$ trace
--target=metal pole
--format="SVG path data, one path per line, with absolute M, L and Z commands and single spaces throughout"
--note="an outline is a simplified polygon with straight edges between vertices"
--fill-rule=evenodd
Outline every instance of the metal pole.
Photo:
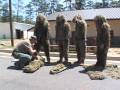
M 11 46 L 14 46 L 13 33 L 12 20 L 12 9 L 11 0 L 9 0 L 9 16 L 10 28 L 11 40 Z

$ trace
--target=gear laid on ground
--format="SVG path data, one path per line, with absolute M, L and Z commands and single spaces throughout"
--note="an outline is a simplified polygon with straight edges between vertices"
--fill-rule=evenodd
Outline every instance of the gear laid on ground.
M 106 75 L 111 77 L 112 78 L 116 79 L 120 79 L 120 67 L 119 69 L 117 65 L 107 65 L 106 68 L 106 70 L 104 70 L 104 73 L 106 73 Z
M 56 74 L 61 72 L 67 69 L 67 66 L 61 63 L 62 64 L 58 64 L 53 67 L 50 71 L 50 74 Z
M 101 80 L 105 79 L 105 78 L 104 74 L 100 71 L 88 71 L 87 73 L 89 76 L 91 80 Z
M 120 79 L 120 67 L 119 69 L 117 65 L 114 65 L 110 64 L 112 65 L 107 65 L 104 69 L 101 67 L 97 67 L 93 65 L 90 66 L 86 65 L 82 67 L 84 67 L 86 72 L 90 78 L 90 79 L 95 80 L 102 80 L 106 78 L 106 77 L 110 77 L 114 79 Z
M 44 58 L 43 58 L 39 56 L 38 57 L 37 61 L 36 59 L 32 61 L 26 66 L 23 68 L 23 72 L 28 73 L 33 73 L 34 72 L 44 65 Z

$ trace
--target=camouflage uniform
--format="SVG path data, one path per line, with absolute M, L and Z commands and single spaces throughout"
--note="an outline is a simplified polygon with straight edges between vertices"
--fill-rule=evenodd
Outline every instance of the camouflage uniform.
M 35 48 L 37 51 L 38 53 L 40 51 L 40 47 L 43 46 L 44 47 L 44 51 L 47 58 L 47 61 L 50 62 L 49 49 L 49 42 L 48 38 L 49 40 L 48 35 L 48 22 L 45 17 L 46 16 L 39 15 L 36 20 L 35 31 L 34 29 L 34 34 L 37 38 L 37 44 L 36 42 Z
M 110 29 L 111 31 L 109 24 L 108 24 L 106 19 L 102 16 L 96 16 L 95 20 L 96 24 L 97 32 L 97 61 L 96 66 L 100 66 L 105 67 L 106 66 L 106 62 L 108 50 L 110 45 Z
M 76 41 L 76 46 L 77 56 L 78 60 L 77 63 L 84 63 L 84 61 L 86 54 L 86 37 L 87 25 L 85 21 L 83 20 L 82 19 L 80 16 L 75 16 L 73 19 L 74 24 L 75 22 L 75 41 L 76 39 L 75 43 Z
M 68 62 L 68 53 L 67 55 L 68 47 L 69 38 L 70 30 L 70 26 L 68 22 L 66 22 L 63 16 L 58 16 L 56 19 L 56 41 L 59 46 L 60 58 L 59 62 L 62 62 L 63 56 L 65 58 L 65 62 Z

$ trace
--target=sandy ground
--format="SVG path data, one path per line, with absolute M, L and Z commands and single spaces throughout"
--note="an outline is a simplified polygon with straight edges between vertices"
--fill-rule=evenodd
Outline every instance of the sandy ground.
M 110 48 L 108 54 L 108 56 L 119 57 L 120 57 L 120 48 Z M 0 40 L 0 49 L 5 48 L 14 48 L 12 47 L 11 46 L 11 40 L 9 39 L 5 40 Z M 25 40 L 23 39 L 14 39 L 14 46 L 15 46 L 20 42 Z M 29 40 L 27 39 L 26 39 L 27 41 Z

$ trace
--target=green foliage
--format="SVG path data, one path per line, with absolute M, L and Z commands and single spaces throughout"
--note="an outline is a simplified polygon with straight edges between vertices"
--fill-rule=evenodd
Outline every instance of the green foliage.
M 34 12 L 34 8 L 31 3 L 31 2 L 25 6 L 26 10 L 25 11 L 26 15 L 25 20 L 26 23 L 31 23 L 33 18 L 33 12 L 34 14 L 33 10 Z
M 85 7 L 85 0 L 75 0 L 76 4 L 75 2 L 76 5 L 76 9 L 79 10 L 86 8 Z
M 4 3 L 1 8 L 1 21 L 4 22 L 8 22 L 9 20 L 9 14 L 8 7 L 8 3 Z

